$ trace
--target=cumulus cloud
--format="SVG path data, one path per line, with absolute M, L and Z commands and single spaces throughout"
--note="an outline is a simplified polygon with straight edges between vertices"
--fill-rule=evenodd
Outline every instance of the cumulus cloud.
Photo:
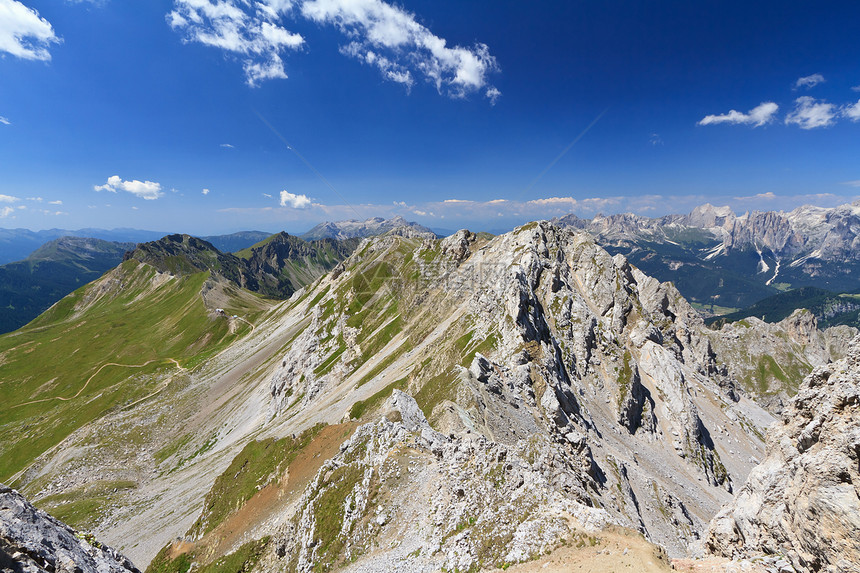
M 167 14 L 167 22 L 176 31 L 182 34 L 185 42 L 194 42 L 224 50 L 241 60 L 248 85 L 256 86 L 266 79 L 286 78 L 283 57 L 287 51 L 300 49 L 306 44 L 303 37 L 284 28 L 282 23 L 289 18 L 303 17 L 321 25 L 333 25 L 347 37 L 347 43 L 340 48 L 340 52 L 378 70 L 384 79 L 402 85 L 409 91 L 420 78 L 434 85 L 438 92 L 457 98 L 464 97 L 472 93 L 482 93 L 494 106 L 501 95 L 500 90 L 489 83 L 488 76 L 499 69 L 486 44 L 478 43 L 471 47 L 449 46 L 447 40 L 434 34 L 417 20 L 416 16 L 402 8 L 380 0 L 175 0 L 173 10 Z
M 284 190 L 280 191 L 280 205 L 284 207 L 290 207 L 296 209 L 305 209 L 311 205 L 311 199 L 305 195 L 297 195 Z
M 56 35 L 51 24 L 45 19 L 39 16 L 37 11 L 28 7 L 16 0 L 0 0 L 0 52 L 5 52 L 22 59 L 48 61 L 52 58 L 49 50 L 50 46 L 61 41 Z
M 797 79 L 794 85 L 794 89 L 804 88 L 808 89 L 814 87 L 819 84 L 825 82 L 825 78 L 820 74 L 817 73 Z
M 723 123 L 749 125 L 756 127 L 764 125 L 772 121 L 779 108 L 777 104 L 772 102 L 764 102 L 754 108 L 745 114 L 732 109 L 728 113 L 720 115 L 708 115 L 698 122 L 698 125 L 710 125 Z
M 0 202 L 7 203 L 12 203 L 20 201 L 20 198 L 13 196 L 2 194 L 0 194 Z
M 210 192 L 211 191 L 207 188 L 204 188 L 201 192 L 204 196 L 209 194 Z
M 0 116 L 0 124 L 7 125 L 11 125 L 11 122 L 6 117 L 2 116 Z
M 287 51 L 302 48 L 305 39 L 299 34 L 291 32 L 279 25 L 280 19 L 292 10 L 292 2 L 288 0 L 175 0 L 173 9 L 167 16 L 168 23 L 175 30 L 182 33 L 186 42 L 194 42 L 221 49 L 241 59 L 247 83 L 251 86 L 258 86 L 263 80 L 287 77 L 282 56 Z
M 788 125 L 796 125 L 805 130 L 831 126 L 835 123 L 835 119 L 838 111 L 835 105 L 822 101 L 818 101 L 809 96 L 804 96 L 796 99 L 796 108 L 786 117 L 785 122 Z
M 48 204 L 53 205 L 62 205 L 64 201 L 60 200 L 55 200 L 53 201 L 49 201 Z
M 5 218 L 7 217 L 15 211 L 14 208 L 6 206 L 7 207 L 0 207 L 0 218 Z
M 494 103 L 502 93 L 488 83 L 488 75 L 499 69 L 496 61 L 485 44 L 479 43 L 469 48 L 459 46 L 449 47 L 446 40 L 437 36 L 417 21 L 415 16 L 403 9 L 379 0 L 307 0 L 301 6 L 302 15 L 317 23 L 334 25 L 352 41 L 341 52 L 379 69 L 384 78 L 410 87 L 414 83 L 413 74 L 418 74 L 433 84 L 439 92 L 455 97 L 462 97 L 481 90 Z
M 846 105 L 842 110 L 842 115 L 850 120 L 855 122 L 860 121 L 860 99 L 858 102 L 854 104 Z
M 95 191 L 106 191 L 114 193 L 120 190 L 128 192 L 140 198 L 147 200 L 155 200 L 163 196 L 161 184 L 156 182 L 135 180 L 127 181 L 122 180 L 119 176 L 115 175 L 108 178 L 106 184 L 93 186 Z

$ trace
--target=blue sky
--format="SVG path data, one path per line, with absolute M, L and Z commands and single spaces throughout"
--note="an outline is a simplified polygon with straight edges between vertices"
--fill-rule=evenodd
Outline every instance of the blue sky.
M 0 227 L 52 228 L 127 227 L 208 234 L 246 229 L 304 231 L 320 221 L 400 215 L 435 228 L 496 229 L 571 212 L 581 215 L 630 211 L 648 215 L 684 212 L 701 203 L 730 204 L 738 213 L 751 209 L 790 209 L 805 203 L 831 206 L 858 199 L 860 187 L 860 3 L 791 1 L 603 2 L 425 0 L 396 3 L 375 0 L 0 0 Z

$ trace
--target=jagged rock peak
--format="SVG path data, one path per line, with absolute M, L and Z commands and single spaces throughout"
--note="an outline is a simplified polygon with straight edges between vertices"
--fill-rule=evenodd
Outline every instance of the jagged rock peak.
M 692 210 L 687 219 L 688 224 L 694 226 L 707 228 L 712 227 L 720 227 L 728 223 L 730 224 L 736 217 L 732 209 L 728 206 L 716 207 L 708 203 L 696 207 Z
M 24 573 L 140 573 L 130 560 L 115 550 L 98 542 L 92 535 L 76 531 L 43 511 L 37 509 L 15 490 L 0 483 L 0 572 Z
M 860 421 L 860 336 L 851 341 L 846 358 L 814 370 L 805 380 L 782 420 L 772 425 L 767 435 L 768 455 L 764 462 L 753 470 L 737 497 L 718 514 L 710 524 L 706 544 L 711 552 L 726 556 L 740 556 L 761 553 L 786 555 L 798 571 L 857 572 L 860 556 Z

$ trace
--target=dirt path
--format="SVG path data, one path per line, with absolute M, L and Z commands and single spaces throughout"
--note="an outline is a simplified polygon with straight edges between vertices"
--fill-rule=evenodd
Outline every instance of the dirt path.
M 172 362 L 175 366 L 181 370 L 185 370 L 178 361 L 172 358 L 166 359 L 153 359 L 141 364 L 129 365 L 110 362 L 102 364 L 86 381 L 82 388 L 72 397 L 65 397 L 57 396 L 30 401 L 12 406 L 12 408 L 16 408 L 34 404 L 53 400 L 68 401 L 72 400 L 80 396 L 83 391 L 87 388 L 92 379 L 98 375 L 105 367 L 112 366 L 128 368 L 141 368 L 153 363 L 161 361 L 168 362 Z

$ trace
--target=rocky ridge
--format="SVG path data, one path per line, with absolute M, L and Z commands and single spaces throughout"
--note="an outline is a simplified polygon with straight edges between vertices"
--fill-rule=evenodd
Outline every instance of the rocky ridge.
M 806 378 L 782 420 L 771 427 L 767 434 L 768 455 L 761 465 L 755 468 L 733 502 L 722 509 L 710 524 L 706 544 L 711 552 L 727 556 L 745 556 L 761 552 L 786 555 L 797 571 L 856 572 L 860 569 L 860 446 L 860 337 L 854 339 L 845 359 L 817 368 Z
M 76 531 L 35 507 L 16 491 L 0 483 L 0 571 L 14 573 L 141 573 L 126 557 L 115 550 L 98 542 L 93 535 Z
M 407 276 L 421 276 L 415 282 L 394 281 L 393 297 L 400 315 L 386 324 L 400 327 L 390 332 L 375 360 L 384 367 L 371 382 L 380 388 L 408 374 L 404 388 L 414 396 L 434 428 L 446 435 L 476 435 L 508 447 L 540 434 L 575 461 L 566 471 L 567 490 L 587 491 L 618 523 L 639 529 L 677 553 L 685 554 L 733 487 L 764 452 L 752 429 L 773 419 L 735 391 L 735 382 L 717 359 L 700 316 L 671 285 L 647 277 L 620 257 L 611 257 L 588 237 L 544 223 L 533 223 L 487 243 L 465 230 L 435 243 L 410 243 L 389 235 L 360 246 L 355 255 L 307 296 L 318 293 L 308 326 L 284 356 L 271 379 L 272 416 L 309 408 L 329 393 L 360 384 L 370 366 L 361 360 L 367 334 L 346 312 L 362 294 L 351 287 L 364 270 L 395 256 L 410 261 L 389 264 Z M 427 340 L 427 333 L 415 334 L 425 316 L 437 316 L 432 353 L 410 350 L 412 341 Z M 442 383 L 445 392 L 429 401 L 428 389 Z M 394 304 L 390 300 L 381 304 L 379 314 Z M 387 327 L 383 323 L 370 329 L 377 333 Z M 381 296 L 362 302 L 372 306 Z M 407 312 L 412 322 L 399 322 Z M 458 343 L 466 348 L 453 353 Z

